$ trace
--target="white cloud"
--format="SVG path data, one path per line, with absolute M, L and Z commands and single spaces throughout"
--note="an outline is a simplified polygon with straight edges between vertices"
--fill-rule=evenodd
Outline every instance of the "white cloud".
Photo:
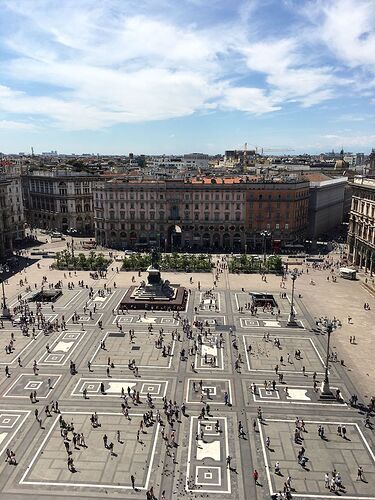
M 371 145 L 375 144 L 375 134 L 346 135 L 336 134 L 327 134 L 322 136 L 321 135 L 322 144 L 328 145 L 337 149 L 343 147 L 347 150 L 355 147 L 362 148 L 367 148 Z
M 8 120 L 0 120 L 0 129 L 3 130 L 26 130 L 30 131 L 37 130 L 37 127 L 31 123 L 20 122 L 16 121 Z
M 3 41 L 14 55 L 3 64 L 3 72 L 11 83 L 0 87 L 0 112 L 30 116 L 49 121 L 54 126 L 70 130 L 97 129 L 123 123 L 157 120 L 186 116 L 210 109 L 224 109 L 239 110 L 255 115 L 279 111 L 287 101 L 307 108 L 335 97 L 338 87 L 348 84 L 348 80 L 338 77 L 332 65 L 312 63 L 307 46 L 309 42 L 303 31 L 287 36 L 267 38 L 255 30 L 256 8 L 262 4 L 256 1 L 242 2 L 234 22 L 216 22 L 202 29 L 193 24 L 177 22 L 161 8 L 156 14 L 157 9 L 145 0 L 136 2 L 113 0 L 94 2 L 90 0 L 0 0 L 0 4 L 14 17 L 14 27 Z M 320 11 L 328 25 L 332 12 L 319 2 Z M 263 76 L 255 84 L 251 82 L 257 73 Z M 174 8 L 175 4 L 164 0 L 164 7 Z M 364 27 L 363 12 L 357 21 Z M 199 7 L 201 0 L 193 0 L 192 4 Z M 43 92 L 35 88 L 42 84 Z M 349 5 L 351 0 L 341 0 Z
M 309 16 L 317 23 L 317 29 L 315 35 L 320 37 L 321 39 L 337 57 L 349 66 L 371 65 L 375 69 L 375 0 L 333 0 L 329 1 L 319 0 L 309 11 Z
M 259 114 L 267 113 L 279 110 L 281 107 L 276 105 L 269 96 L 267 96 L 265 91 L 258 88 L 238 87 L 232 88 L 225 89 L 222 101 L 222 105 L 226 108 L 234 110 L 239 109 L 250 113 Z

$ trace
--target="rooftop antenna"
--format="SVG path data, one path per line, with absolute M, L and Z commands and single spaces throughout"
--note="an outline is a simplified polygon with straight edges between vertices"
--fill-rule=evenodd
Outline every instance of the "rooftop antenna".
M 35 148 L 31 147 L 31 156 L 34 157 L 34 149 Z

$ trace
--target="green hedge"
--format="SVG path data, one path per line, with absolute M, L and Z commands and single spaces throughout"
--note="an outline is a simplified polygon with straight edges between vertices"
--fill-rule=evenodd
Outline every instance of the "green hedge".
M 111 261 L 102 254 L 97 254 L 94 252 L 92 250 L 88 256 L 82 253 L 72 257 L 72 253 L 65 249 L 64 251 L 57 253 L 55 258 L 55 262 L 53 265 L 53 269 L 64 270 L 87 270 L 94 271 L 105 270 Z
M 254 256 L 249 256 L 244 254 L 239 257 L 232 257 L 228 264 L 229 271 L 232 273 L 257 273 L 261 272 L 270 273 L 277 273 L 282 272 L 283 269 L 281 257 L 277 256 L 271 256 L 267 258 L 265 262 L 262 258 L 254 258 Z
M 210 272 L 213 266 L 210 256 L 205 254 L 198 255 L 192 254 L 182 254 L 175 253 L 171 254 L 162 255 L 160 262 L 160 267 L 162 271 L 200 272 Z M 145 271 L 151 263 L 151 256 L 147 254 L 133 254 L 135 255 L 126 256 L 123 261 L 123 265 L 122 269 L 126 271 Z

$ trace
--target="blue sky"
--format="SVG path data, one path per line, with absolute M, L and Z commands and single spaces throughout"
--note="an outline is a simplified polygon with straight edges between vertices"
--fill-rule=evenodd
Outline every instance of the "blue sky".
M 90 152 L 107 154 L 208 152 L 217 153 L 244 145 L 293 149 L 297 152 L 320 152 L 334 148 L 355 151 L 369 151 L 375 144 L 375 0 L 0 0 L 0 56 L 0 152 L 30 151 L 32 145 L 37 152 L 54 149 L 60 152 Z

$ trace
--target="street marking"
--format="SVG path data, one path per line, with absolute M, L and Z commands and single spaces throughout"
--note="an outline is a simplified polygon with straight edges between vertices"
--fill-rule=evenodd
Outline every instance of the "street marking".
M 312 420 L 305 421 L 305 424 L 325 424 L 342 425 L 344 422 L 346 426 L 354 426 L 357 430 L 362 440 L 365 447 L 369 453 L 373 461 L 375 462 L 375 457 L 358 424 L 353 422 Z M 258 428 L 259 430 L 266 472 L 269 490 L 271 496 L 277 493 L 273 488 L 270 472 L 270 468 L 265 447 L 265 441 L 261 423 L 258 418 Z M 334 495 L 313 495 L 293 492 L 293 497 L 302 498 L 313 498 L 332 499 Z M 345 498 L 351 500 L 375 500 L 375 497 L 357 496 L 345 496 Z M 296 421 L 292 419 L 279 419 L 267 418 L 267 422 L 282 422 L 293 423 Z
M 0 455 L 4 455 L 3 454 L 13 438 L 18 432 L 23 424 L 31 413 L 30 411 L 20 410 L 8 410 L 10 409 L 4 410 L 0 409 L 0 415 L 1 413 L 0 419 L 2 415 L 3 416 L 7 415 L 17 417 L 13 425 L 9 426 L 5 422 L 5 426 L 0 424 L 0 431 L 2 427 L 3 428 L 8 429 L 12 429 L 17 422 L 19 422 L 15 430 L 11 432 L 7 432 L 3 433 L 0 443 L 1 445 L 5 441 L 4 447 L 0 450 Z M 24 415 L 22 418 L 22 413 Z M 8 435 L 8 440 L 7 438 Z
M 35 481 L 25 480 L 31 469 L 37 459 L 50 436 L 54 430 L 58 422 L 60 417 L 56 417 L 55 421 L 54 421 L 42 442 L 25 471 L 18 484 L 23 484 L 45 486 L 43 485 L 76 488 L 76 487 L 93 488 L 102 488 L 128 490 L 132 490 L 132 486 L 107 484 L 74 483 L 70 483 L 46 481 Z M 156 423 L 155 435 L 146 477 L 145 485 L 143 486 L 136 485 L 137 490 L 147 490 L 148 488 L 154 460 L 157 441 L 158 441 L 160 424 Z M 89 415 L 92 413 L 78 411 L 74 412 L 64 411 L 63 415 L 74 415 L 78 414 L 83 415 Z M 101 415 L 122 415 L 122 413 L 100 412 Z M 131 417 L 136 416 L 143 417 L 143 414 L 133 413 L 128 412 Z
M 225 460 L 229 453 L 228 428 L 227 421 L 227 417 L 219 417 L 216 419 L 224 421 L 224 427 L 223 431 L 225 435 L 224 437 L 225 451 L 223 459 L 222 458 L 223 465 L 219 467 L 220 471 L 225 468 L 227 476 L 227 489 L 207 489 L 193 488 L 189 487 L 190 483 L 190 474 L 192 454 L 192 446 L 195 441 L 193 438 L 193 428 L 195 419 L 199 423 L 197 416 L 192 416 L 190 421 L 188 453 L 187 462 L 187 470 L 185 484 L 185 490 L 189 492 L 210 493 L 231 493 L 230 469 L 226 467 Z M 215 469 L 216 467 L 207 466 L 202 467 L 208 472 Z M 199 466 L 195 466 L 194 482 L 196 480 Z M 208 478 L 206 475 L 207 482 L 203 483 L 206 486 L 213 485 L 211 486 L 216 486 L 216 484 L 208 483 Z M 203 444 L 207 444 L 200 440 L 200 447 Z M 197 483 L 193 482 L 195 486 Z M 221 479 L 220 484 L 221 486 Z
M 74 332 L 64 331 L 60 333 L 60 334 L 50 346 L 50 353 L 45 352 L 38 360 L 37 363 L 43 365 L 65 365 L 68 359 L 73 353 L 86 335 L 86 331 Z
M 54 389 L 57 384 L 63 375 L 55 374 L 44 373 L 36 376 L 29 374 L 20 374 L 8 389 L 3 393 L 2 397 L 13 398 L 25 398 L 29 399 L 29 395 L 8 395 L 21 378 L 35 377 L 39 378 L 43 377 L 45 382 L 47 383 L 48 377 L 58 377 L 52 383 Z M 29 390 L 31 391 L 38 390 L 43 383 L 43 381 L 29 380 L 28 379 L 28 383 L 23 388 L 23 390 Z M 50 393 L 45 396 L 37 395 L 37 399 L 46 399 L 50 397 Z M 28 387 L 29 385 L 35 383 L 39 384 L 39 387 Z
M 199 401 L 193 401 L 189 399 L 190 389 L 192 389 L 192 384 L 189 383 L 194 381 L 198 383 L 201 379 L 203 383 L 206 382 L 208 383 L 202 387 L 204 388 L 211 387 L 210 395 L 217 395 L 212 393 L 212 385 L 216 382 L 224 382 L 228 384 L 228 389 L 229 401 L 232 406 L 234 404 L 234 400 L 232 394 L 232 385 L 231 380 L 227 379 L 208 379 L 188 378 L 186 386 L 186 394 L 185 398 L 187 403 L 196 404 L 203 404 Z M 224 401 L 219 401 L 213 400 L 212 403 L 216 405 L 225 405 Z
M 149 368 L 166 369 L 170 369 L 171 367 L 174 353 L 176 341 L 174 339 L 172 342 L 172 346 L 171 351 L 169 356 L 169 362 L 167 366 L 151 365 L 137 365 L 138 368 Z M 106 367 L 109 365 L 105 364 L 95 364 L 94 361 L 95 358 L 100 349 L 100 341 L 99 344 L 89 362 L 93 365 L 91 366 L 102 367 Z M 117 364 L 116 363 L 115 368 L 120 368 L 127 367 L 127 365 L 121 364 Z M 111 332 L 106 332 L 105 336 L 100 340 L 105 341 L 110 333 L 113 333 Z
M 115 396 L 117 399 L 121 394 L 121 389 L 123 386 L 125 393 L 128 386 L 133 390 L 137 384 L 142 384 L 139 392 L 142 395 L 146 395 L 148 391 L 153 399 L 161 399 L 166 396 L 168 385 L 168 381 L 162 380 L 153 380 L 149 379 L 145 380 L 127 379 L 104 379 L 106 380 L 95 378 L 80 378 L 70 394 L 73 397 L 82 397 L 82 390 L 86 387 L 89 395 L 104 397 L 99 394 L 100 387 L 100 383 L 108 384 L 111 386 L 105 390 L 107 397 Z M 163 384 L 164 386 L 162 391 Z
M 248 371 L 265 372 L 274 372 L 273 368 L 267 369 L 258 369 L 250 367 L 250 361 L 247 349 L 246 338 L 253 338 L 263 339 L 263 337 L 258 335 L 243 335 L 243 340 L 245 353 L 248 367 Z M 285 339 L 291 339 L 295 340 L 297 339 L 302 340 L 309 341 L 324 369 L 325 365 L 324 362 L 312 339 L 308 337 L 281 336 L 278 338 Z M 280 369 L 280 372 L 285 373 L 296 374 L 296 376 L 299 372 L 295 370 L 288 370 Z M 321 375 L 325 372 L 316 372 Z M 314 372 L 306 371 L 306 373 L 312 373 Z

